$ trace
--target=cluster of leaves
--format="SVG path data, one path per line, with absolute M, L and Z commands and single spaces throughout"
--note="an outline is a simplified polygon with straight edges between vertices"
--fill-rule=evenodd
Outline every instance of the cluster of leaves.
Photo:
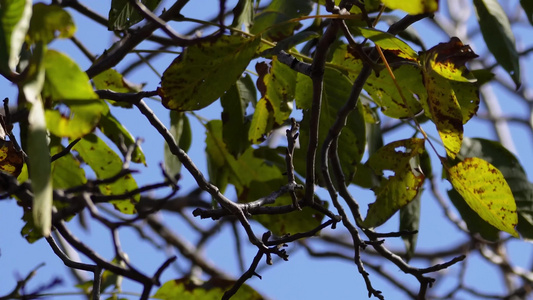
M 516 158 L 499 143 L 463 137 L 463 127 L 479 110 L 479 85 L 486 83 L 476 79 L 476 74 L 487 74 L 487 70 L 468 71 L 465 63 L 478 56 L 457 38 L 438 44 L 426 51 L 417 52 L 405 41 L 390 33 L 372 28 L 368 13 L 377 12 L 383 5 L 415 15 L 432 13 L 438 10 L 438 1 L 365 1 L 364 6 L 352 6 L 349 14 L 334 14 L 331 18 L 343 19 L 351 36 L 368 42 L 358 45 L 337 35 L 329 50 L 318 97 L 321 107 L 319 118 L 314 118 L 317 95 L 313 58 L 324 29 L 337 20 L 322 20 L 318 15 L 306 29 L 300 21 L 313 12 L 313 5 L 325 5 L 324 1 L 292 0 L 274 0 L 259 11 L 253 0 L 239 0 L 234 10 L 233 22 L 220 37 L 192 42 L 164 71 L 157 93 L 161 98 L 162 105 L 170 110 L 171 132 L 181 149 L 187 151 L 191 143 L 190 113 L 220 101 L 223 110 L 219 119 L 204 121 L 209 181 L 223 193 L 229 186 L 235 187 L 238 203 L 251 203 L 287 185 L 286 147 L 271 148 L 265 142 L 274 133 L 288 125 L 295 109 L 301 111 L 299 146 L 291 157 L 297 184 L 303 184 L 309 172 L 309 150 L 317 137 L 319 152 L 330 136 L 365 67 L 371 66 L 375 70 L 361 83 L 362 94 L 342 129 L 335 150 L 345 179 L 336 186 L 353 184 L 374 190 L 377 199 L 369 208 L 365 218 L 354 217 L 362 231 L 381 226 L 399 210 L 403 214 L 400 229 L 418 230 L 419 211 L 408 205 L 419 202 L 425 178 L 432 176 L 428 150 L 438 151 L 419 124 L 430 121 L 436 127 L 447 156 L 438 156 L 452 188 L 449 195 L 471 231 L 491 240 L 499 239 L 499 230 L 516 237 L 533 238 L 532 187 Z M 140 88 L 128 83 L 116 70 L 108 69 L 90 78 L 69 56 L 47 47 L 53 39 L 73 37 L 76 27 L 69 13 L 58 5 L 34 4 L 29 0 L 2 0 L 0 6 L 0 73 L 19 87 L 18 110 L 28 110 L 28 118 L 20 123 L 22 151 L 10 137 L 10 124 L 2 124 L 5 132 L 0 150 L 0 168 L 22 181 L 30 179 L 34 200 L 24 219 L 29 223 L 22 231 L 30 242 L 51 234 L 53 206 L 60 208 L 65 203 L 54 203 L 53 189 L 67 190 L 88 184 L 84 166 L 90 166 L 99 181 L 119 177 L 99 185 L 99 192 L 105 196 L 124 195 L 138 188 L 131 174 L 121 174 L 127 155 L 132 162 L 144 164 L 146 158 L 130 133 L 111 113 L 110 105 L 127 109 L 132 104 L 100 98 L 95 90 L 110 90 L 116 93 L 138 93 Z M 482 33 L 497 62 L 507 71 L 518 87 L 520 83 L 518 56 L 507 18 L 496 0 L 474 0 Z M 277 236 L 312 231 L 322 223 L 325 213 L 305 205 L 303 209 L 284 214 L 254 215 L 255 219 Z M 109 15 L 109 30 L 125 31 L 145 18 L 131 2 L 114 0 Z M 190 290 L 205 291 L 207 286 L 219 294 L 233 282 L 194 284 L 186 278 L 165 283 L 154 296 L 163 299 L 173 299 Z M 414 120 L 413 137 L 400 139 L 384 145 L 379 124 L 383 118 Z M 122 214 L 135 214 L 139 193 L 109 201 Z M 165 152 L 165 170 L 173 175 L 181 171 L 182 163 L 167 145 Z M 317 155 L 314 184 L 327 187 L 327 161 Z M 273 206 L 288 206 L 305 196 L 299 192 L 278 197 Z M 103 135 L 122 151 L 122 158 L 102 139 Z M 315 194 L 312 199 L 303 199 L 302 203 L 325 204 Z M 142 1 L 150 11 L 161 1 Z M 253 81 L 249 65 L 255 65 L 257 81 Z M 416 240 L 408 241 L 408 251 L 413 253 Z M 64 153 L 66 143 L 78 154 Z M 243 291 L 245 297 L 256 297 L 253 291 Z M 310 130 L 312 124 L 319 124 L 317 133 Z M 533 8 L 523 5 L 529 16 Z M 63 153 L 58 160 L 51 158 L 57 153 Z M 296 65 L 307 66 L 307 73 Z M 366 150 L 369 158 L 362 162 Z

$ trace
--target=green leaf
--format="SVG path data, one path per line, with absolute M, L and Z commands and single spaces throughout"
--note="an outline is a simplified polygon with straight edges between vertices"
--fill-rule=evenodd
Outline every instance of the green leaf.
M 253 216 L 253 219 L 259 222 L 276 236 L 282 236 L 288 234 L 293 234 L 310 231 L 320 225 L 324 215 L 309 207 L 305 207 L 300 211 L 297 210 L 286 214 L 262 214 Z M 268 195 L 273 191 L 279 190 L 282 187 L 287 184 L 286 178 L 282 177 L 267 181 L 254 181 L 249 184 L 238 191 L 238 198 L 240 203 L 246 203 L 257 200 Z M 276 199 L 274 204 L 266 206 L 281 206 L 292 205 L 292 197 L 288 194 L 284 194 Z M 318 204 L 321 201 L 315 198 L 315 200 Z
M 419 227 L 420 218 L 420 214 L 421 198 L 422 193 L 420 191 L 417 196 L 410 202 L 405 206 L 400 209 L 400 220 L 399 231 L 418 231 Z M 402 239 L 404 242 L 406 249 L 406 253 L 405 260 L 408 262 L 415 252 L 418 237 L 418 233 L 410 234 L 402 235 Z
M 319 33 L 312 31 L 301 31 L 297 33 L 282 40 L 277 43 L 275 47 L 266 50 L 261 53 L 261 56 L 265 57 L 269 57 L 271 55 L 275 55 L 279 53 L 279 52 L 283 50 L 285 51 L 294 47 L 297 45 L 312 39 L 320 37 Z
M 29 106 L 27 143 L 28 167 L 34 199 L 33 206 L 33 221 L 40 234 L 46 237 L 50 235 L 51 230 L 52 208 L 52 187 L 50 157 L 48 145 L 45 116 L 41 94 L 44 82 L 45 73 L 42 65 L 45 48 L 42 42 L 39 42 L 34 51 L 31 64 L 33 65 L 31 68 L 36 70 L 19 88 Z
M 79 160 L 78 162 L 70 152 L 57 159 L 53 162 L 51 166 L 52 182 L 54 189 L 66 189 L 86 184 L 87 180 L 86 178 L 85 171 L 81 168 Z M 65 149 L 60 143 L 56 145 L 50 147 L 51 156 L 59 153 Z
M 255 17 L 254 24 L 251 29 L 251 33 L 256 34 L 261 34 L 265 38 L 274 41 L 280 41 L 288 37 L 293 35 L 295 31 L 301 28 L 302 24 L 298 21 L 290 20 L 292 19 L 308 15 L 312 10 L 312 1 L 308 0 L 293 0 L 289 1 L 281 0 L 272 0 L 270 4 Z
M 73 36 L 76 30 L 76 27 L 69 13 L 60 6 L 58 5 L 47 5 L 43 3 L 38 3 L 33 6 L 33 12 L 27 37 L 27 41 L 32 44 L 38 41 L 42 41 L 43 43 L 48 44 L 57 37 L 60 38 L 69 38 Z
M 373 189 L 376 195 L 376 201 L 369 205 L 369 209 L 366 217 L 363 223 L 365 227 L 376 227 L 382 224 L 386 221 L 397 211 L 409 203 L 420 193 L 420 189 L 424 181 L 425 177 L 419 170 L 419 161 L 418 157 L 424 152 L 424 139 L 411 138 L 413 139 L 400 140 L 387 144 L 370 157 L 367 163 L 370 168 L 378 175 L 384 175 L 384 171 L 388 170 L 394 173 L 387 178 L 383 178 L 379 186 Z
M 352 81 L 355 81 L 361 70 L 363 65 L 361 59 L 355 57 L 351 51 L 348 51 L 348 45 L 342 44 L 340 47 L 336 48 L 332 55 L 331 66 L 340 71 Z
M 89 81 L 89 77 L 80 68 L 76 63 L 63 53 L 53 50 L 47 50 L 43 64 L 44 66 L 46 75 L 43 90 L 43 98 L 47 101 L 78 100 L 82 101 L 91 100 L 99 100 L 98 96 L 94 91 Z
M 235 28 L 240 29 L 244 26 L 244 31 L 248 32 L 253 24 L 254 18 L 254 9 L 253 0 L 239 0 L 235 7 L 234 6 L 233 13 L 234 17 L 231 26 Z
M 77 151 L 80 156 L 87 165 L 89 165 L 96 175 L 98 179 L 108 179 L 118 174 L 122 169 L 122 161 L 118 155 L 110 148 L 97 136 L 91 133 L 85 136 L 74 146 L 73 150 Z M 137 189 L 137 185 L 131 174 L 127 174 L 111 183 L 103 184 L 99 186 L 101 192 L 105 195 L 120 195 Z M 135 214 L 135 205 L 139 200 L 139 194 L 123 200 L 114 200 L 108 201 L 114 205 L 116 209 L 125 214 Z
M 135 84 L 131 83 L 124 78 L 120 73 L 113 69 L 108 69 L 92 78 L 96 90 L 110 90 L 114 91 L 118 93 L 135 93 L 141 91 L 143 86 L 142 84 Z M 129 103 L 113 101 L 114 100 L 106 100 L 110 103 L 115 106 L 121 106 L 119 107 L 130 108 L 134 106 Z
M 292 103 L 295 96 L 296 76 L 296 72 L 286 65 L 281 63 L 274 57 L 272 61 L 271 68 L 264 63 L 259 63 L 256 67 L 259 74 L 258 84 L 262 97 L 256 107 L 249 132 L 249 140 L 254 143 L 258 143 L 262 142 L 272 129 L 280 127 L 289 117 L 292 111 Z
M 64 54 L 53 50 L 46 51 L 44 63 L 45 73 L 45 81 L 43 89 L 43 96 L 45 100 L 52 109 L 47 109 L 45 114 L 46 116 L 47 128 L 55 135 L 61 137 L 66 137 L 74 139 L 81 137 L 93 131 L 98 124 L 102 115 L 108 113 L 109 109 L 106 103 L 99 99 L 97 95 L 93 90 L 86 73 L 81 70 L 77 64 Z M 64 110 L 66 104 L 68 113 L 61 113 L 60 110 Z
M 448 170 L 448 176 L 451 183 L 454 188 L 464 199 L 469 206 L 483 219 L 495 227 L 516 237 L 520 237 L 514 228 L 518 222 L 518 218 L 516 210 L 516 204 L 511 190 L 501 172 L 488 162 L 482 159 L 473 157 L 474 158 L 465 158 L 464 161 L 459 163 Z
M 105 113 L 107 114 L 103 114 L 98 125 L 100 131 L 110 139 L 121 150 L 123 155 L 127 154 L 122 150 L 126 150 L 135 144 L 135 140 L 129 132 L 110 112 Z M 142 163 L 146 165 L 146 160 L 142 149 L 139 144 L 138 146 L 136 146 L 131 155 L 131 161 L 138 163 Z
M 518 215 L 518 224 L 516 228 L 523 238 L 533 240 L 533 184 L 530 183 L 524 170 L 517 158 L 512 153 L 497 142 L 478 138 L 474 139 L 465 139 L 463 147 L 460 153 L 463 157 L 479 157 L 485 160 L 500 170 L 512 191 L 516 203 Z
M 393 71 L 396 81 L 402 90 L 402 94 L 407 103 L 402 98 L 393 80 L 389 74 L 384 71 L 378 76 L 373 73 L 368 79 L 364 87 L 376 104 L 380 107 L 383 114 L 393 118 L 408 118 L 422 111 L 422 107 L 419 101 L 426 101 L 428 94 L 423 84 L 419 68 L 411 65 L 403 65 Z
M 210 173 L 210 177 L 214 177 L 217 181 L 222 182 L 226 181 L 234 185 L 238 190 L 242 190 L 242 187 L 249 186 L 251 182 L 255 181 L 264 182 L 283 177 L 280 170 L 273 166 L 267 164 L 264 160 L 254 157 L 253 152 L 253 148 L 250 147 L 237 159 L 227 151 L 227 147 L 223 140 L 222 133 L 222 122 L 219 120 L 213 120 L 206 124 L 206 149 L 209 160 L 214 169 Z
M 30 20 L 32 13 L 32 0 L 2 0 L 0 14 L 0 73 L 10 74 L 15 70 L 19 60 L 19 55 L 21 51 L 29 25 Z
M 438 4 L 438 0 L 426 0 L 416 1 L 394 0 L 381 0 L 382 3 L 389 8 L 394 9 L 400 9 L 412 15 L 427 13 L 432 13 L 437 11 L 439 6 Z
M 114 31 L 119 31 L 127 29 L 133 25 L 143 20 L 143 17 L 131 3 L 129 0 L 112 0 L 111 4 L 111 8 L 109 12 L 109 18 L 108 29 Z M 159 4 L 162 0 L 141 0 L 140 2 L 144 4 L 147 8 L 153 11 Z
M 220 97 L 239 79 L 253 57 L 260 42 L 260 38 L 245 38 L 241 36 L 223 36 L 213 42 L 207 42 L 196 44 L 187 48 L 181 55 L 176 58 L 163 74 L 161 86 L 158 90 L 163 100 L 163 105 L 171 110 L 184 111 L 196 110 L 206 107 Z
M 235 283 L 236 281 L 217 278 L 214 278 L 206 282 L 201 282 L 187 278 L 183 278 L 167 281 L 161 286 L 152 297 L 153 299 L 168 300 L 178 299 L 183 300 L 195 300 L 199 299 L 206 300 L 216 300 L 221 299 L 225 291 L 230 289 Z M 265 299 L 259 293 L 246 284 L 243 284 L 232 298 L 236 300 L 256 300 Z
M 520 71 L 519 56 L 516 49 L 514 36 L 507 15 L 500 5 L 497 0 L 474 0 L 478 20 L 483 37 L 488 48 L 495 58 L 498 63 L 509 73 L 515 84 L 517 89 L 521 86 Z
M 340 135 L 338 143 L 338 151 L 343 171 L 348 183 L 355 174 L 357 164 L 361 159 L 364 152 L 366 140 L 366 125 L 364 120 L 362 104 L 359 102 L 357 109 L 349 116 L 347 122 Z M 330 128 L 338 118 L 338 110 L 343 107 L 350 94 L 352 84 L 349 79 L 334 69 L 326 68 L 324 76 L 324 91 L 322 101 L 319 130 L 319 141 L 323 141 L 326 137 Z M 306 162 L 306 153 L 309 141 L 309 132 L 302 130 L 300 133 L 300 148 L 295 150 L 294 161 L 295 167 L 298 173 L 305 174 Z M 308 128 L 309 124 L 310 110 L 303 110 L 303 118 L 300 124 L 301 128 Z M 318 144 L 317 166 L 321 166 L 320 159 L 320 151 L 322 148 L 322 143 Z M 299 99 L 300 105 L 306 105 L 312 101 L 310 100 Z M 299 84 L 311 86 L 311 78 L 306 78 L 307 83 L 300 82 Z M 320 170 L 317 175 L 318 184 L 322 184 L 321 180 L 322 176 Z
M 403 58 L 411 60 L 415 60 L 418 58 L 418 54 L 406 43 L 388 32 L 384 32 L 376 29 L 370 28 L 359 28 L 359 33 L 365 37 L 373 41 L 377 45 L 383 49 L 391 51 L 397 56 Z
M 190 126 L 189 120 L 185 113 L 181 112 L 170 111 L 170 126 L 169 130 L 172 135 L 178 144 L 179 147 L 186 152 L 189 150 L 192 140 L 192 132 Z M 181 163 L 177 157 L 170 152 L 167 142 L 164 145 L 164 163 L 166 172 L 171 175 L 175 175 L 179 173 L 181 169 Z
M 221 119 L 223 123 L 223 139 L 228 148 L 228 151 L 237 158 L 244 150 L 250 146 L 250 142 L 248 140 L 248 132 L 250 123 L 245 117 L 247 106 L 251 103 L 256 103 L 256 89 L 252 79 L 248 73 L 247 75 L 239 79 L 221 98 L 221 103 L 223 110 L 221 115 Z
M 533 24 L 533 1 L 529 0 L 520 0 L 521 5 L 525 12 L 528 19 L 532 26 Z
M 100 121 L 102 114 L 109 112 L 109 109 L 105 103 L 99 100 L 79 101 L 72 101 L 68 100 L 62 102 L 68 106 L 69 114 L 67 115 L 62 114 L 59 110 L 51 110 L 47 109 L 45 112 L 47 127 L 50 132 L 59 137 L 67 137 L 73 139 L 81 137 L 93 131 Z

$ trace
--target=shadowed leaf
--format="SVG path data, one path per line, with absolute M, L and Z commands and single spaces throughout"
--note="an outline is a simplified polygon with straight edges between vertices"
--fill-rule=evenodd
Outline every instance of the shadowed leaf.
M 195 299 L 210 300 L 221 299 L 225 291 L 230 289 L 235 283 L 236 281 L 216 278 L 210 280 L 206 282 L 196 281 L 186 278 L 167 281 L 161 286 L 151 298 L 163 300 L 172 300 L 176 299 L 185 300 L 197 300 Z M 259 293 L 246 284 L 243 284 L 242 286 L 232 298 L 238 300 L 260 300 L 264 299 Z
M 165 70 L 161 82 L 161 86 L 158 91 L 162 98 L 164 106 L 172 110 L 183 111 L 197 110 L 208 106 L 220 97 L 239 79 L 253 57 L 260 42 L 259 38 L 250 39 L 234 35 L 236 36 L 223 36 L 212 42 L 199 43 L 189 47 Z
M 515 84 L 517 89 L 521 86 L 519 56 L 516 49 L 514 36 L 507 15 L 500 5 L 497 0 L 473 0 L 476 11 L 481 32 L 488 48 L 498 63 L 509 73 Z

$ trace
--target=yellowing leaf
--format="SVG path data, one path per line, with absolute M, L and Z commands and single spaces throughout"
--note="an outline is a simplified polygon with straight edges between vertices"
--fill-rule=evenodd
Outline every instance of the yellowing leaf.
M 463 136 L 463 116 L 455 92 L 451 87 L 447 79 L 442 77 L 432 70 L 428 70 L 424 72 L 424 82 L 428 94 L 427 105 L 430 117 L 435 124 L 442 140 L 447 153 L 451 158 L 455 158 L 461 147 Z
M 376 45 L 380 46 L 383 50 L 388 50 L 400 57 L 412 60 L 419 58 L 417 54 L 408 44 L 391 34 L 390 33 L 371 28 L 359 28 L 360 33 L 365 37 L 373 41 Z
M 501 172 L 488 162 L 479 158 L 467 158 L 463 161 L 449 169 L 448 173 L 450 182 L 454 188 L 465 200 L 470 207 L 483 219 L 495 227 L 516 237 L 520 237 L 515 229 L 518 219 L 515 201 L 511 190 Z
M 268 133 L 272 130 L 273 126 L 273 117 L 272 108 L 267 100 L 263 98 L 257 103 L 252 120 L 248 133 L 248 138 L 251 142 L 255 144 L 259 144 L 265 140 Z
M 372 74 L 368 79 L 364 87 L 374 101 L 380 108 L 383 113 L 388 116 L 394 118 L 408 118 L 420 112 L 422 107 L 419 101 L 426 101 L 427 97 L 427 93 L 423 84 L 419 68 L 411 65 L 403 65 L 393 71 L 396 81 L 402 90 L 402 94 L 406 101 L 403 100 L 394 82 L 390 76 L 384 72 L 378 76 Z
M 12 141 L 6 141 L 0 138 L 0 170 L 10 174 L 16 178 L 21 173 L 24 161 L 23 160 L 23 156 L 21 151 L 17 151 Z
M 395 173 L 387 178 L 383 178 L 381 184 L 373 189 L 376 195 L 376 201 L 370 205 L 367 215 L 363 223 L 365 227 L 376 227 L 382 224 L 392 216 L 397 211 L 411 202 L 417 196 L 424 181 L 425 177 L 418 169 L 418 156 L 424 152 L 424 139 L 414 139 L 401 140 L 390 143 L 381 148 L 374 154 L 369 159 L 367 163 L 374 172 L 379 175 L 384 175 L 383 171 L 389 170 Z
M 158 91 L 163 100 L 163 105 L 171 110 L 186 111 L 202 109 L 215 101 L 237 81 L 253 57 L 260 42 L 260 38 L 247 38 L 234 35 L 220 37 L 216 41 L 200 43 L 189 47 L 179 56 L 172 63 L 163 74 L 161 85 Z
M 33 6 L 33 12 L 28 33 L 28 42 L 33 43 L 37 41 L 43 41 L 43 43 L 48 44 L 57 37 L 62 38 L 69 38 L 73 36 L 76 30 L 76 28 L 70 14 L 58 5 L 47 5 L 43 3 L 38 3 Z
M 394 9 L 400 9 L 412 15 L 420 14 L 425 13 L 430 13 L 434 12 L 438 10 L 438 0 L 422 0 L 418 1 L 392 0 L 382 0 L 382 3 L 389 8 Z

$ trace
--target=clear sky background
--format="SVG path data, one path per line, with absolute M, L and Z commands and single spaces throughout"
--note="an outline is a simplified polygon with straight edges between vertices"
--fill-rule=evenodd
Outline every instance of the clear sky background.
M 247 282 L 265 296 L 274 299 L 354 299 L 365 298 L 366 286 L 355 265 L 341 260 L 310 258 L 304 250 L 292 244 L 288 249 L 291 254 L 288 262 L 276 261 L 273 266 L 266 266 L 261 262 L 260 273 L 263 279 L 253 278 Z M 13 200 L 1 200 L 0 208 L 0 295 L 4 295 L 14 287 L 17 279 L 24 277 L 39 264 L 46 263 L 29 283 L 28 292 L 56 277 L 64 278 L 64 284 L 51 292 L 77 291 L 73 288 L 68 270 L 53 253 L 46 242 L 42 240 L 30 245 L 20 235 L 22 211 Z M 159 165 L 163 160 L 163 140 L 136 109 L 122 110 L 114 109 L 113 113 L 130 131 L 134 136 L 144 138 L 143 148 L 146 155 L 148 166 L 136 165 L 131 167 L 140 171 L 136 178 L 140 186 L 161 181 Z M 449 248 L 466 240 L 464 234 L 459 234 L 454 225 L 443 217 L 443 211 L 427 191 L 423 197 L 418 250 L 430 252 L 436 249 Z M 125 228 L 121 233 L 122 246 L 135 266 L 147 274 L 152 274 L 171 253 L 178 256 L 177 262 L 163 273 L 162 282 L 181 277 L 179 269 L 188 266 L 174 250 L 160 251 L 142 240 L 130 229 Z M 230 226 L 224 226 L 219 236 L 210 241 L 204 255 L 220 267 L 237 278 L 241 274 L 234 254 L 235 248 Z M 469 266 L 466 277 L 472 288 L 488 293 L 503 294 L 505 290 L 502 280 L 493 269 L 475 254 L 467 259 Z M 107 29 L 69 9 L 78 28 L 76 35 L 94 54 L 100 54 L 113 43 L 113 36 Z M 77 217 L 68 223 L 75 233 L 104 257 L 112 259 L 113 253 L 110 232 L 93 221 L 88 232 L 80 229 Z M 533 162 L 531 152 L 533 141 L 530 132 L 517 125 L 511 127 L 515 150 L 531 181 Z M 204 130 L 194 118 L 190 118 L 193 129 L 193 145 L 188 153 L 202 171 L 207 174 L 204 152 L 205 144 Z M 499 102 L 505 115 L 522 116 L 530 111 L 511 93 L 495 86 Z M 203 18 L 217 14 L 218 1 L 214 0 L 190 1 L 181 13 L 185 16 Z M 530 268 L 533 248 L 530 243 L 517 240 L 509 243 L 512 261 L 525 268 Z M 428 19 L 415 25 L 428 48 L 442 42 L 447 42 L 450 38 L 435 28 Z M 159 78 L 146 66 L 128 75 L 127 79 L 135 83 L 146 83 L 144 90 L 155 90 L 159 84 Z M 50 48 L 65 52 L 85 70 L 91 64 L 69 40 L 52 42 Z M 162 213 L 161 218 L 177 233 L 194 242 L 199 238 L 180 218 L 170 213 Z M 487 122 L 474 119 L 465 126 L 465 136 L 495 138 Z M 383 291 L 387 299 L 407 299 L 403 294 L 370 270 L 373 286 Z M 533 42 L 530 26 L 520 25 L 514 28 L 519 50 L 531 47 Z M 416 287 L 418 283 L 412 276 L 405 275 L 391 264 L 383 264 L 385 269 L 405 282 L 409 287 Z M 109 10 L 110 1 L 80 1 L 106 17 Z M 357 189 L 352 189 L 362 208 L 374 201 L 373 192 Z M 16 89 L 0 77 L 0 96 L 16 101 Z M 168 112 L 160 103 L 147 99 L 147 103 L 164 123 L 169 124 Z M 166 54 L 156 59 L 153 64 L 161 74 L 177 54 Z M 476 53 L 483 57 L 488 52 L 478 32 L 470 43 Z M 180 184 L 182 196 L 195 187 L 195 183 L 185 170 Z M 207 118 L 220 118 L 220 106 L 216 103 L 197 113 Z M 447 291 L 457 283 L 453 281 L 457 276 L 451 276 L 446 280 L 437 281 L 434 289 Z M 523 81 L 527 82 L 532 76 L 533 62 L 528 58 L 526 65 L 522 65 Z M 379 230 L 384 232 L 397 230 L 398 218 L 397 214 Z M 125 280 L 123 288 L 124 292 L 140 293 L 142 286 Z M 246 266 L 250 263 L 256 252 L 255 246 L 246 246 Z M 413 132 L 399 129 L 391 138 L 397 139 L 410 137 Z M 386 242 L 392 249 L 403 249 L 403 241 L 391 239 Z M 177 32 L 186 32 L 190 24 L 171 23 Z M 145 42 L 136 49 L 155 49 L 157 45 Z M 205 229 L 214 223 L 210 220 L 196 220 Z M 433 155 L 434 175 L 439 176 L 438 160 Z M 430 134 L 437 135 L 431 123 L 424 126 Z M 72 295 L 59 296 L 55 294 L 51 299 L 73 299 Z M 443 180 L 439 185 L 443 192 L 451 186 Z M 459 268 L 455 266 L 444 271 L 457 275 Z M 519 1 L 506 1 L 505 7 L 515 7 Z M 258 235 L 265 231 L 259 224 L 253 227 Z M 164 7 L 169 7 L 172 1 L 163 1 L 159 11 Z M 470 24 L 475 24 L 475 12 L 471 11 Z M 446 11 L 446 1 L 441 0 L 441 11 Z M 137 56 L 130 54 L 125 61 L 135 60 Z M 227 7 L 232 8 L 237 1 L 228 1 Z M 117 70 L 122 71 L 127 62 L 118 66 Z M 474 299 L 469 295 L 462 294 L 463 299 Z M 339 225 L 336 234 L 345 229 Z M 486 112 L 483 105 L 478 113 Z M 374 262 L 378 260 L 363 256 Z M 245 240 L 245 235 L 241 231 L 241 237 Z M 136 296 L 125 296 L 135 300 Z M 413 261 L 414 266 L 420 262 Z

